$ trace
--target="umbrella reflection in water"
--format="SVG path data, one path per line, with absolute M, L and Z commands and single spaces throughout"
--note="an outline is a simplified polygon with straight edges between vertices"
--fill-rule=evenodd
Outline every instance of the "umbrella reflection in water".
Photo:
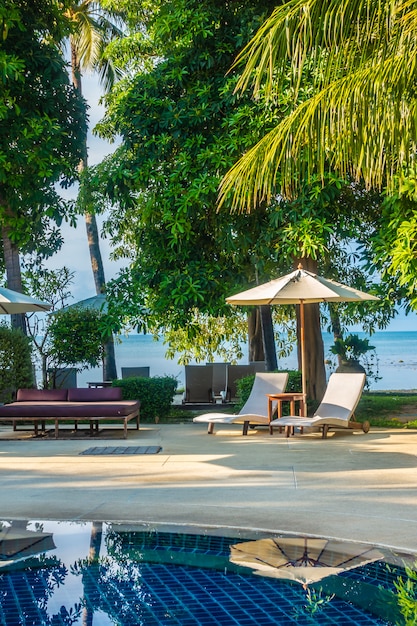
M 282 578 L 299 582 L 304 586 L 322 579 L 366 564 L 383 558 L 383 554 L 376 549 L 365 544 L 360 544 L 317 538 L 295 537 L 291 538 L 268 538 L 235 544 L 230 546 L 230 561 L 235 564 L 251 568 L 255 574 L 277 578 Z

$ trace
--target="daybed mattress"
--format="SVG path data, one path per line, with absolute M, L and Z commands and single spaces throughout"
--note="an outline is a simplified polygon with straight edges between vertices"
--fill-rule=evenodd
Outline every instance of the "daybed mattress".
M 11 419 L 19 417 L 36 418 L 70 418 L 113 417 L 124 417 L 139 409 L 140 402 L 131 400 L 111 401 L 95 402 L 74 402 L 68 401 L 62 402 L 54 401 L 50 402 L 40 401 L 20 401 L 0 406 L 0 417 L 10 417 Z

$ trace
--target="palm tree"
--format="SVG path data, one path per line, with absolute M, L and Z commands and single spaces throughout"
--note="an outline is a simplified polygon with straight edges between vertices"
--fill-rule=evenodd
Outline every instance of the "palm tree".
M 251 86 L 256 94 L 263 88 L 273 97 L 274 91 L 290 87 L 294 95 L 293 106 L 287 117 L 239 160 L 222 181 L 220 201 L 231 195 L 233 206 L 249 210 L 278 192 L 291 195 L 297 192 L 297 182 L 308 178 L 311 173 L 323 175 L 328 166 L 343 176 L 356 180 L 363 180 L 368 188 L 394 187 L 396 178 L 413 159 L 417 149 L 417 101 L 415 87 L 417 80 L 417 0 L 393 0 L 387 3 L 376 0 L 328 0 L 290 0 L 276 9 L 239 56 L 235 65 L 245 64 L 238 86 L 241 91 Z M 281 181 L 277 185 L 278 171 Z
M 122 35 L 122 16 L 119 12 L 106 10 L 101 7 L 99 2 L 91 0 L 82 0 L 74 3 L 65 13 L 76 26 L 73 33 L 70 37 L 70 45 L 72 81 L 75 88 L 80 94 L 82 90 L 81 78 L 83 70 L 95 71 L 99 72 L 100 80 L 106 91 L 110 90 L 118 73 L 112 62 L 107 59 L 104 53 L 105 48 L 109 41 Z M 106 287 L 104 270 L 100 248 L 98 229 L 95 215 L 87 201 L 84 212 L 91 263 L 95 285 L 97 295 L 104 293 Z M 103 380 L 117 378 L 113 336 L 105 345 L 105 358 L 103 362 Z M 87 150 L 87 138 L 84 139 L 83 156 L 79 166 L 80 175 L 88 167 Z M 88 195 L 88 190 L 84 195 L 84 200 Z

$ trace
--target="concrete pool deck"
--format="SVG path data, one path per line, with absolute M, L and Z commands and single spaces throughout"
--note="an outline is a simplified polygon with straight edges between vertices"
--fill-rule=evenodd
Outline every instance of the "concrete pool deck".
M 214 435 L 206 435 L 206 424 L 144 424 L 139 431 L 129 430 L 127 440 L 103 434 L 92 439 L 12 439 L 18 435 L 5 426 L 0 427 L 0 483 L 1 519 L 117 521 L 257 529 L 333 537 L 383 545 L 417 553 L 417 430 L 371 428 L 370 433 L 339 431 L 322 440 L 318 434 L 297 435 L 288 439 L 277 433 L 271 437 L 266 430 L 251 430 L 247 437 L 242 437 L 240 426 L 218 426 Z M 119 446 L 162 446 L 158 454 L 130 455 L 79 455 L 90 447 Z

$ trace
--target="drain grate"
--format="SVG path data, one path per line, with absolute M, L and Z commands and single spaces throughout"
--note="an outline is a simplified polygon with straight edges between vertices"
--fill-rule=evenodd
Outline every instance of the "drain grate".
M 130 446 L 126 447 L 116 446 L 108 446 L 104 447 L 92 447 L 80 452 L 80 455 L 132 455 L 155 454 L 159 453 L 163 448 L 160 446 Z

